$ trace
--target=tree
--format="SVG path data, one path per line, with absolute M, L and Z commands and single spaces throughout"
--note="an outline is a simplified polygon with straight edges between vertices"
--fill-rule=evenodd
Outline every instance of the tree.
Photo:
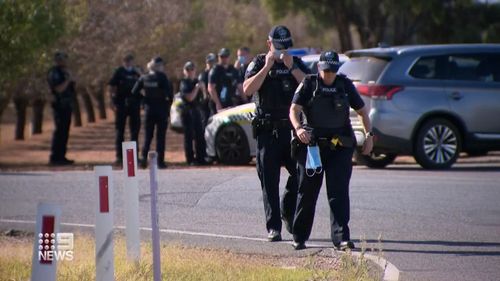
M 16 94 L 16 108 L 19 109 L 19 114 L 25 113 L 27 96 L 24 93 L 18 82 L 24 76 L 29 76 L 33 69 L 33 66 L 44 62 L 43 57 L 44 52 L 59 38 L 65 33 L 66 21 L 66 17 L 64 9 L 65 5 L 65 1 L 61 0 L 5 0 L 0 2 L 0 45 L 2 52 L 2 56 L 0 56 L 0 118 L 12 95 Z M 18 133 L 25 128 L 17 128 Z M 17 122 L 21 125 L 25 122 Z

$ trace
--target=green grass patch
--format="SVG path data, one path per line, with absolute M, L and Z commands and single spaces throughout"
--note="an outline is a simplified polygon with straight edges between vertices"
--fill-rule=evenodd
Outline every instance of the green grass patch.
M 209 281 L 226 280 L 253 280 L 257 281 L 276 280 L 290 281 L 297 280 L 352 280 L 360 281 L 377 280 L 370 276 L 369 267 L 363 259 L 354 260 L 350 255 L 343 255 L 339 257 L 321 257 L 317 256 L 303 257 L 273 257 L 260 255 L 238 254 L 223 250 L 206 249 L 187 247 L 174 244 L 162 244 L 161 254 L 162 268 L 162 280 L 205 280 Z M 2 236 L 0 238 L 0 246 L 2 250 L 0 257 L 0 280 L 10 281 L 29 280 L 31 272 L 31 264 L 33 236 L 15 237 Z M 63 261 L 58 263 L 58 280 L 72 281 L 89 280 L 95 280 L 94 248 L 95 244 L 93 238 L 87 235 L 75 233 L 74 261 Z M 141 244 L 141 258 L 139 263 L 129 262 L 126 257 L 125 239 L 118 234 L 115 238 L 115 280 L 122 281 L 131 281 L 152 280 L 153 272 L 151 243 L 145 243 Z

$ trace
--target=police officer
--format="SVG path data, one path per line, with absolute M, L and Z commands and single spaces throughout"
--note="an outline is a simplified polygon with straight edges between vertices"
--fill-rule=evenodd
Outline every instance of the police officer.
M 206 57 L 205 61 L 206 65 L 204 70 L 199 74 L 198 79 L 200 83 L 201 81 L 203 93 L 203 97 L 201 106 L 203 119 L 203 126 L 206 127 L 208 120 L 212 114 L 211 108 L 215 108 L 215 103 L 211 100 L 208 88 L 209 73 L 211 69 L 215 66 L 217 58 L 214 53 L 209 53 Z
M 226 48 L 222 48 L 219 52 L 219 63 L 213 67 L 209 74 L 209 82 L 208 87 L 211 98 L 214 102 L 215 108 L 211 108 L 212 114 L 214 114 L 221 110 L 235 105 L 236 93 L 238 88 L 242 90 L 241 80 L 239 77 L 238 71 L 231 65 L 229 63 L 230 50 Z
M 66 154 L 73 107 L 75 100 L 75 83 L 67 68 L 67 55 L 63 52 L 55 52 L 54 58 L 55 64 L 48 72 L 47 78 L 50 89 L 54 97 L 52 104 L 55 127 L 52 140 L 51 149 L 51 154 L 49 160 L 49 164 L 54 165 L 70 165 L 75 162 L 66 158 Z
M 269 241 L 281 241 L 282 216 L 288 232 L 292 232 L 291 227 L 295 210 L 297 189 L 296 163 L 292 160 L 290 151 L 291 131 L 292 127 L 288 117 L 289 110 L 295 89 L 308 71 L 308 69 L 303 63 L 300 58 L 289 55 L 286 50 L 293 46 L 291 34 L 286 26 L 274 26 L 270 32 L 267 43 L 269 53 L 257 55 L 250 64 L 246 72 L 246 79 L 244 83 L 244 95 L 251 96 L 258 91 L 256 116 L 252 123 L 257 142 L 257 172 L 261 183 Z M 283 164 L 286 168 L 289 175 L 280 209 L 279 183 L 280 179 L 280 169 Z
M 203 118 L 201 113 L 202 85 L 196 77 L 195 64 L 189 60 L 184 66 L 183 72 L 185 77 L 180 81 L 180 91 L 183 104 L 181 116 L 184 133 L 184 143 L 185 155 L 188 165 L 205 165 L 205 155 L 206 145 L 204 135 Z M 196 155 L 193 152 L 193 139 L 195 143 Z
M 142 168 L 147 168 L 147 156 L 156 126 L 156 141 L 158 157 L 158 168 L 163 169 L 167 167 L 164 160 L 165 148 L 165 141 L 170 109 L 173 99 L 173 93 L 172 86 L 164 71 L 164 60 L 160 57 L 155 57 L 148 64 L 149 73 L 144 75 L 139 78 L 132 91 L 132 95 L 136 96 L 140 95 L 141 90 L 144 90 L 145 120 L 145 142 L 142 151 L 142 159 L 140 163 Z
M 138 138 L 140 127 L 140 99 L 140 95 L 132 96 L 132 89 L 140 76 L 140 72 L 134 67 L 134 56 L 128 53 L 123 59 L 123 65 L 115 70 L 111 79 L 109 82 L 109 91 L 112 101 L 112 108 L 115 113 L 115 122 L 116 136 L 115 140 L 116 154 L 116 164 L 121 165 L 122 163 L 122 143 L 124 140 L 124 136 L 127 118 L 129 119 L 129 124 L 131 141 L 136 141 L 138 148 Z
M 345 76 L 337 73 L 340 64 L 338 54 L 333 51 L 325 51 L 320 56 L 318 67 L 319 75 L 308 75 L 299 86 L 296 91 L 290 111 L 290 117 L 300 144 L 297 149 L 297 154 L 299 185 L 297 205 L 293 226 L 294 242 L 294 249 L 304 249 L 312 228 L 316 203 L 325 173 L 327 193 L 330 208 L 331 232 L 331 238 L 335 247 L 341 250 L 355 247 L 350 240 L 349 219 L 350 218 L 349 185 L 352 169 L 352 157 L 356 143 L 349 117 L 350 106 L 360 115 L 367 136 L 363 147 L 363 153 L 367 154 L 371 152 L 373 145 L 370 120 L 364 104 L 352 82 Z M 302 124 L 300 118 L 301 113 L 304 113 L 307 121 Z
M 234 64 L 234 67 L 238 70 L 239 74 L 239 78 L 242 82 L 243 83 L 245 76 L 246 69 L 247 69 L 252 59 L 249 47 L 240 47 L 237 51 L 237 58 Z M 246 96 L 241 92 L 240 91 L 240 95 L 237 96 L 237 104 L 244 104 L 248 102 L 248 100 Z

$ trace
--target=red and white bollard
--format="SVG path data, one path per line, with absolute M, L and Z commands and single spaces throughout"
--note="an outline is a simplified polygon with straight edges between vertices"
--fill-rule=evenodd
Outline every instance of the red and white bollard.
M 53 256 L 57 248 L 57 233 L 59 233 L 59 227 L 61 214 L 61 210 L 58 205 L 49 203 L 39 203 L 37 207 L 37 212 L 35 234 L 33 250 L 31 281 L 51 281 L 56 280 L 57 266 L 57 259 Z
M 96 246 L 95 250 L 96 268 L 96 281 L 110 281 L 114 280 L 113 227 L 113 214 L 114 210 L 113 205 L 114 191 L 112 167 L 110 166 L 94 166 L 96 193 L 97 193 L 95 239 Z
M 122 143 L 122 149 L 124 173 L 124 189 L 123 193 L 125 198 L 126 236 L 127 254 L 128 258 L 135 261 L 139 261 L 140 251 L 140 241 L 139 218 L 139 190 L 137 174 L 137 146 L 135 141 Z

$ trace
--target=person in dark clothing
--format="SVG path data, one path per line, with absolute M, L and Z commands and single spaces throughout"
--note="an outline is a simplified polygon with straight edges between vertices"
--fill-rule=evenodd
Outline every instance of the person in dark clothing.
M 76 96 L 75 89 L 75 83 L 71 75 L 67 69 L 67 55 L 63 52 L 56 52 L 54 57 L 55 65 L 48 71 L 47 80 L 51 91 L 54 97 L 52 104 L 55 126 L 51 146 L 51 152 L 49 160 L 49 165 L 70 165 L 75 162 L 66 158 L 67 146 L 71 122 L 73 108 Z
M 132 91 L 132 96 L 139 96 L 142 90 L 144 90 L 143 103 L 145 107 L 145 142 L 142 151 L 142 158 L 139 165 L 143 168 L 147 168 L 147 157 L 156 126 L 156 141 L 158 157 L 158 167 L 162 169 L 167 167 L 165 160 L 165 150 L 166 134 L 170 109 L 173 99 L 173 91 L 172 86 L 164 71 L 164 60 L 160 57 L 156 57 L 148 63 L 149 73 L 142 75 L 136 83 Z
M 242 87 L 238 71 L 233 66 L 229 64 L 229 59 L 230 53 L 229 49 L 223 48 L 219 51 L 219 63 L 213 67 L 209 74 L 209 82 L 208 87 L 210 95 L 216 107 L 211 109 L 213 115 L 214 114 L 221 110 L 234 106 L 236 97 L 237 89 Z
M 184 145 L 186 161 L 190 165 L 205 165 L 206 143 L 205 144 L 204 133 L 203 118 L 201 113 L 202 85 L 196 77 L 195 66 L 193 62 L 189 61 L 184 66 L 184 77 L 180 82 L 180 91 L 183 102 L 182 114 L 181 115 L 184 132 Z M 195 143 L 196 153 L 195 155 L 193 151 L 193 139 Z
M 201 84 L 201 87 L 203 91 L 203 98 L 201 103 L 201 107 L 203 119 L 203 128 L 208 124 L 208 120 L 212 114 L 211 108 L 215 108 L 215 104 L 212 100 L 210 96 L 208 88 L 209 74 L 210 70 L 215 66 L 217 58 L 215 54 L 209 53 L 206 57 L 206 65 L 204 70 L 199 74 L 198 79 Z
M 296 163 L 291 157 L 291 132 L 292 126 L 288 118 L 288 114 L 294 92 L 298 84 L 309 71 L 300 58 L 287 54 L 287 49 L 293 46 L 290 31 L 284 26 L 274 26 L 269 35 L 267 43 L 269 50 L 267 54 L 261 54 L 256 56 L 247 68 L 244 89 L 245 95 L 251 96 L 258 91 L 256 116 L 252 122 L 253 130 L 257 140 L 257 151 L 256 155 L 257 171 L 261 184 L 266 220 L 266 225 L 269 241 L 281 241 L 282 218 L 285 223 L 287 229 L 291 234 L 297 194 L 297 184 Z M 280 210 L 280 196 L 279 192 L 280 170 L 284 164 L 289 174 Z
M 361 117 L 364 128 L 367 133 L 362 153 L 366 155 L 371 152 L 373 145 L 373 137 L 370 120 L 364 103 L 353 84 L 345 75 L 336 74 L 340 65 L 338 54 L 333 51 L 326 51 L 321 54 L 318 64 L 318 75 L 310 75 L 305 78 L 296 91 L 290 111 L 290 118 L 299 141 L 296 152 L 298 165 L 299 186 L 297 204 L 293 226 L 294 246 L 296 250 L 305 249 L 305 243 L 309 238 L 313 223 L 317 198 L 325 175 L 328 200 L 330 208 L 331 232 L 331 238 L 335 247 L 340 250 L 353 249 L 355 244 L 350 240 L 350 230 L 348 224 L 350 217 L 349 186 L 352 170 L 352 156 L 356 145 L 356 141 L 350 121 L 350 108 L 354 108 Z M 305 114 L 307 122 L 303 125 L 300 118 L 301 114 Z
M 239 78 L 242 84 L 244 82 L 246 70 L 252 59 L 250 52 L 250 49 L 247 47 L 242 47 L 237 50 L 237 58 L 234 64 L 234 67 L 238 70 L 239 74 Z M 244 104 L 249 102 L 247 98 L 244 94 L 243 92 L 239 92 L 237 96 L 237 104 Z M 242 88 L 237 90 L 242 90 Z
M 136 141 L 138 151 L 138 138 L 141 120 L 140 119 L 140 95 L 132 96 L 132 89 L 140 76 L 140 72 L 134 66 L 134 58 L 130 53 L 123 58 L 123 65 L 115 70 L 111 79 L 109 82 L 109 92 L 111 96 L 112 104 L 112 108 L 115 113 L 115 122 L 116 136 L 115 140 L 116 156 L 116 165 L 122 165 L 122 143 L 124 140 L 124 136 L 127 119 L 129 119 L 130 137 L 131 141 Z

